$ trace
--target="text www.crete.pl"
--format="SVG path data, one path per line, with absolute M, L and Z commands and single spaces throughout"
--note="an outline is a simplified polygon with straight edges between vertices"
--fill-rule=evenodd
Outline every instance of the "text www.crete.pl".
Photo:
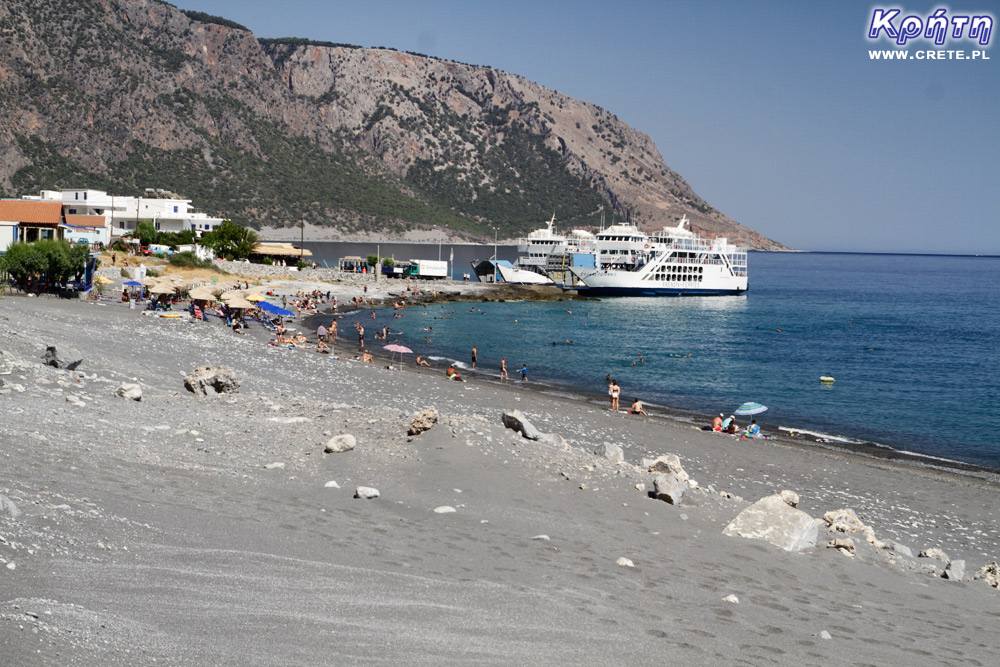
M 966 51 L 962 50 L 919 50 L 915 51 L 899 50 L 869 50 L 869 59 L 874 60 L 990 60 L 988 52 L 979 50 Z

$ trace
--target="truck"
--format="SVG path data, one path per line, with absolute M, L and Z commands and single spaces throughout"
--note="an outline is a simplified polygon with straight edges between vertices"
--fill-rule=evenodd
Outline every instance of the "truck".
M 448 277 L 448 262 L 441 260 L 411 259 L 409 265 L 406 275 L 416 278 L 433 279 L 443 279 Z

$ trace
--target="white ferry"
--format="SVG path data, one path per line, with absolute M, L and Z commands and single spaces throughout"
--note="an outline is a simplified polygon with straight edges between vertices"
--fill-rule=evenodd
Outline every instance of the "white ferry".
M 730 243 L 726 238 L 709 239 L 700 237 L 684 227 L 688 222 L 686 215 L 676 227 L 666 227 L 658 233 L 647 236 L 631 224 L 614 225 L 596 234 L 594 241 L 595 247 L 588 257 L 574 256 L 568 267 L 579 283 L 574 288 L 594 296 L 737 295 L 748 290 L 747 250 Z

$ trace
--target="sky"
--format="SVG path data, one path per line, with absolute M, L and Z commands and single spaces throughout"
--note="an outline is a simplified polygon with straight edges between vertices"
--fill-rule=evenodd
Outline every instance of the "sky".
M 614 3 L 579 0 L 430 1 L 410 0 L 175 0 L 177 7 L 221 16 L 249 27 L 257 37 L 299 37 L 365 46 L 381 46 L 504 70 L 609 110 L 632 127 L 651 136 L 668 166 L 682 175 L 702 198 L 733 219 L 795 249 L 821 251 L 899 252 L 1000 255 L 1000 50 L 996 30 L 987 44 L 949 37 L 942 47 L 916 38 L 902 48 L 887 40 L 866 37 L 874 9 L 901 8 L 896 27 L 910 14 L 925 19 L 942 6 L 949 16 L 986 14 L 1000 20 L 996 3 L 986 0 L 951 5 L 916 1 L 883 5 L 845 0 L 834 2 L 620 0 Z M 963 51 L 967 60 L 872 60 L 870 50 L 940 50 Z M 969 60 L 974 49 L 990 59 Z

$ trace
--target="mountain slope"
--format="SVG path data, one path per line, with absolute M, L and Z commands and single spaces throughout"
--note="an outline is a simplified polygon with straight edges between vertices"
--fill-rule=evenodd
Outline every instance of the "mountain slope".
M 185 11 L 158 0 L 6 0 L 0 7 L 0 163 L 0 191 L 22 195 L 42 188 L 91 186 L 129 195 L 144 187 L 165 187 L 193 198 L 204 209 L 249 224 L 291 225 L 302 218 L 352 231 L 391 232 L 414 226 L 445 226 L 467 235 L 483 235 L 495 225 L 507 236 L 533 229 L 554 212 L 563 225 L 586 226 L 630 212 L 644 228 L 657 228 L 687 214 L 699 230 L 732 236 L 758 247 L 778 246 L 709 207 L 663 160 L 650 138 L 622 123 L 609 112 L 505 72 L 388 50 L 287 40 L 260 40 L 236 23 Z

